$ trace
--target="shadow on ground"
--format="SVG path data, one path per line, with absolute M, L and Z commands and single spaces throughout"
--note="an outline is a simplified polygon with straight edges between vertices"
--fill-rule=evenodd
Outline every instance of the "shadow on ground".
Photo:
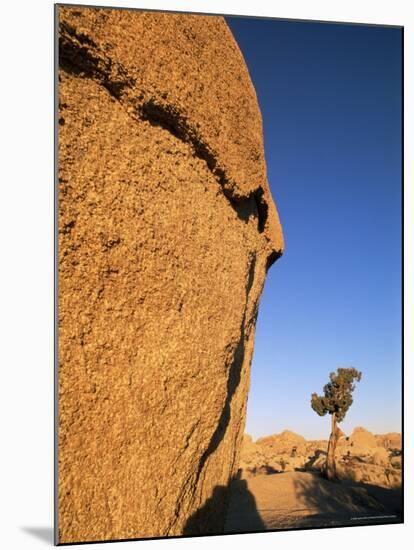
M 224 532 L 224 525 L 226 518 L 229 501 L 230 495 L 230 487 L 219 485 L 214 488 L 212 495 L 201 508 L 194 513 L 187 521 L 183 531 L 183 535 L 212 534 L 222 534 Z M 257 510 L 255 498 L 248 489 L 246 481 L 240 479 L 237 483 L 237 499 L 243 512 L 247 530 L 256 531 L 261 531 L 266 528 Z
M 54 531 L 52 527 L 21 527 L 21 530 L 44 542 L 46 542 L 53 546 L 54 543 Z
M 329 481 L 317 473 L 293 471 L 279 474 L 255 476 L 247 480 L 236 480 L 232 482 L 230 490 L 229 508 L 225 525 L 225 532 L 242 532 L 313 527 L 322 527 L 346 525 L 394 523 L 402 521 L 402 489 L 388 489 L 367 484 L 347 481 L 335 482 Z
M 241 532 L 262 531 L 266 530 L 266 526 L 259 512 L 255 496 L 249 489 L 247 481 L 240 479 L 235 479 L 230 486 L 229 504 L 225 523 L 224 532 Z
M 348 481 L 329 481 L 319 475 L 312 475 L 312 477 L 298 477 L 294 479 L 294 488 L 297 499 L 309 509 L 309 515 L 304 517 L 305 524 L 314 524 L 319 521 L 321 525 L 337 525 L 342 524 L 351 525 L 368 522 L 377 523 L 395 522 L 401 520 L 402 512 L 402 489 L 385 488 L 360 482 Z

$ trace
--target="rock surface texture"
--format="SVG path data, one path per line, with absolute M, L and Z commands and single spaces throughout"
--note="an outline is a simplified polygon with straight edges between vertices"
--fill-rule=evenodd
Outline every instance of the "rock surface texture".
M 243 436 L 256 315 L 267 269 L 283 252 L 282 232 L 266 179 L 261 117 L 255 93 L 244 60 L 228 27 L 222 17 L 151 13 L 126 10 L 59 7 L 59 346 L 59 383 L 58 522 L 60 543 L 222 532 L 228 496 L 227 486 L 237 470 Z

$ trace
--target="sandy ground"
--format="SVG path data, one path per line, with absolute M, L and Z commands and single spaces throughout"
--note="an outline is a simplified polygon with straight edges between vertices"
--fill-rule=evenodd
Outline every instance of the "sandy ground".
M 353 525 L 357 524 L 397 522 L 401 521 L 401 490 L 384 489 L 359 483 L 333 482 L 328 481 L 316 473 L 295 471 L 279 474 L 261 475 L 245 480 L 237 480 L 232 483 L 231 490 L 230 505 L 225 528 L 225 532 L 239 532 L 260 531 L 268 529 L 283 529 L 326 526 Z

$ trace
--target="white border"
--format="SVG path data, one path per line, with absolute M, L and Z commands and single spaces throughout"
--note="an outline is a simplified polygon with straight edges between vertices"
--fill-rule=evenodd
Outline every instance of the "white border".
M 7 550 L 45 548 L 48 543 L 22 529 L 52 526 L 53 489 L 53 177 L 53 1 L 10 1 L 1 7 L 1 81 L 0 122 L 2 146 L 0 197 L 1 278 L 0 291 L 0 365 L 2 394 L 0 399 L 2 435 L 0 458 L 0 545 Z M 88 4 L 173 10 L 401 25 L 405 26 L 405 154 L 405 301 L 406 479 L 406 524 L 402 525 L 227 536 L 223 537 L 118 543 L 92 546 L 108 550 L 123 543 L 125 548 L 167 549 L 190 548 L 234 548 L 258 545 L 264 549 L 272 547 L 318 549 L 333 545 L 336 550 L 375 546 L 376 550 L 406 547 L 406 542 L 414 537 L 412 504 L 414 481 L 412 473 L 414 469 L 411 439 L 413 400 L 408 398 L 413 389 L 413 377 L 408 368 L 413 362 L 413 345 L 409 338 L 413 331 L 413 295 L 411 282 L 414 278 L 412 240 L 414 225 L 410 207 L 413 203 L 413 157 L 413 108 L 407 98 L 414 97 L 414 20 L 410 1 L 330 0 L 291 0 L 271 3 L 267 0 L 212 0 L 92 1 Z

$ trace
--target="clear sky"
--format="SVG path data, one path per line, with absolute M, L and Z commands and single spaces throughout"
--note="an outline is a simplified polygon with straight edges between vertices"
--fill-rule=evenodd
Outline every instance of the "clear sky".
M 341 426 L 346 433 L 361 425 L 377 433 L 401 430 L 401 151 L 401 30 L 392 28 L 226 17 L 227 21 L 244 55 L 258 98 L 264 122 L 265 153 L 271 190 L 279 211 L 285 238 L 285 255 L 269 270 L 260 306 L 252 367 L 246 431 L 255 438 L 289 429 L 311 438 L 325 438 L 329 436 L 330 418 L 318 416 L 309 406 L 312 391 L 321 392 L 330 372 L 341 366 L 354 366 L 364 374 L 354 394 L 354 402 Z

